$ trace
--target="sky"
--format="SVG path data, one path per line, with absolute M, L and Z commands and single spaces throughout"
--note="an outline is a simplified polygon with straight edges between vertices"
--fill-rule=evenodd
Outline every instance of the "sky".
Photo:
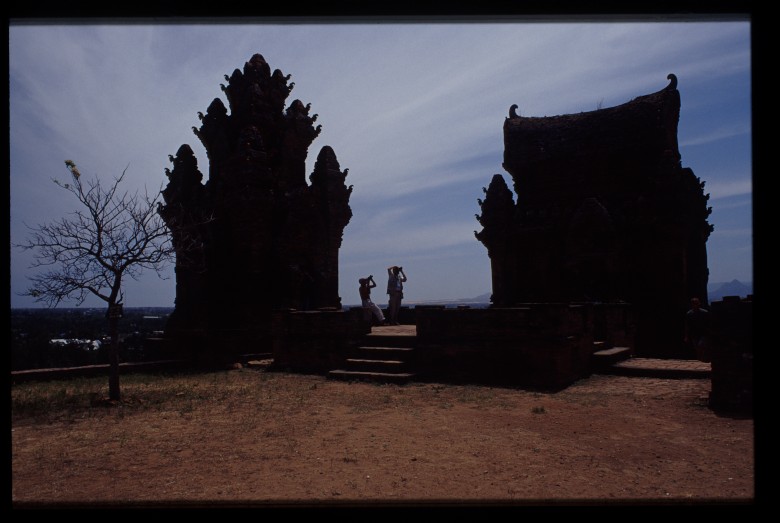
M 677 136 L 683 167 L 691 167 L 709 192 L 714 230 L 707 243 L 710 282 L 753 281 L 751 69 L 750 24 L 748 19 L 713 20 L 653 20 L 579 22 L 566 20 L 451 21 L 287 23 L 259 20 L 233 25 L 206 20 L 175 24 L 113 22 L 75 24 L 11 21 L 9 26 L 10 234 L 12 245 L 29 237 L 27 226 L 48 223 L 78 209 L 75 200 L 51 181 L 68 179 L 65 159 L 74 161 L 83 175 L 109 180 L 126 169 L 126 189 L 157 192 L 167 183 L 168 156 L 186 143 L 194 149 L 201 171 L 207 174 L 208 156 L 192 129 L 215 97 L 226 101 L 219 83 L 257 53 L 296 83 L 286 104 L 296 99 L 309 103 L 323 129 L 308 151 L 307 173 L 311 173 L 320 148 L 331 145 L 353 188 L 350 204 L 354 216 L 346 228 L 340 255 L 339 291 L 344 305 L 359 303 L 357 279 L 372 274 L 382 286 L 388 265 L 403 265 L 407 276 L 405 303 L 465 299 L 491 292 L 491 271 L 486 248 L 476 240 L 478 200 L 494 174 L 502 174 L 511 188 L 511 177 L 503 168 L 503 123 L 513 103 L 522 116 L 554 116 L 615 106 L 665 88 L 669 72 L 677 76 L 682 105 Z M 125 307 L 174 307 L 176 279 L 171 265 L 160 279 L 153 271 L 125 283 Z M 12 308 L 44 306 L 20 294 L 28 287 L 32 254 L 10 247 L 10 300 Z M 104 306 L 99 299 L 88 299 L 83 306 Z M 374 298 L 380 305 L 386 297 L 379 292 Z

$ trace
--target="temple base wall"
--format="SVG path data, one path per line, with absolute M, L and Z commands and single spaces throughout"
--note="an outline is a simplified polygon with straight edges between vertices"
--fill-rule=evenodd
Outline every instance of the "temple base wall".
M 273 361 L 272 370 L 324 374 L 341 366 L 348 353 L 360 344 L 364 336 L 370 332 L 370 323 L 365 317 L 361 308 L 345 310 L 299 311 L 281 311 L 273 313 Z
M 521 307 L 478 309 L 446 309 L 424 308 L 417 311 L 416 369 L 421 379 L 508 385 L 548 389 L 560 389 L 590 374 L 590 360 L 593 350 L 593 309 L 591 305 L 529 304 Z
M 737 297 L 725 297 L 722 301 L 712 303 L 709 310 L 712 315 L 713 334 L 710 346 L 710 355 L 712 370 L 710 399 L 710 405 L 714 410 L 750 414 L 753 410 L 753 388 L 752 299 L 741 299 Z

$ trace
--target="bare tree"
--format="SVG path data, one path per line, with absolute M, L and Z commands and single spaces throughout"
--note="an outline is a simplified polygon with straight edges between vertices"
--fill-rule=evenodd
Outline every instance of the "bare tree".
M 31 285 L 23 294 L 54 308 L 64 300 L 74 299 L 79 306 L 88 296 L 93 295 L 106 302 L 111 344 L 109 352 L 109 396 L 111 400 L 120 400 L 118 344 L 118 321 L 122 311 L 122 283 L 127 276 L 136 280 L 143 270 L 152 269 L 162 276 L 161 272 L 174 256 L 169 230 L 157 211 L 160 195 L 129 193 L 120 189 L 127 168 L 111 184 L 104 186 L 98 178 L 84 181 L 74 162 L 66 159 L 65 163 L 71 174 L 72 183 L 55 182 L 58 186 L 74 195 L 81 205 L 81 209 L 52 223 L 30 227 L 31 234 L 26 243 L 16 245 L 22 249 L 35 251 L 33 268 L 46 267 L 50 269 L 30 277 Z

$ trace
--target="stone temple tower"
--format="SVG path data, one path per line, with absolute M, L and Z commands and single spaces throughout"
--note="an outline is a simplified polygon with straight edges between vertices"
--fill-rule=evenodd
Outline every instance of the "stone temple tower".
M 284 105 L 295 84 L 278 69 L 272 72 L 262 55 L 256 53 L 242 68 L 225 77 L 227 84 L 222 86 L 229 108 L 217 97 L 204 114 L 198 113 L 202 125 L 192 128 L 208 153 L 208 178 L 205 184 L 192 149 L 185 143 L 171 159 L 173 169 L 165 169 L 169 182 L 163 193 L 165 204 L 158 210 L 171 229 L 176 250 L 176 304 L 165 335 L 201 345 L 219 339 L 237 351 L 253 352 L 269 335 L 271 311 L 279 309 L 311 310 L 342 307 L 338 291 L 338 256 L 344 229 L 352 217 L 349 201 L 352 188 L 345 185 L 347 169 L 342 171 L 332 147 L 323 146 L 307 183 L 306 164 L 309 147 L 320 132 L 316 114 L 310 114 L 310 107 L 295 99 L 288 107 Z
M 691 297 L 697 296 L 706 301 L 708 276 L 706 242 L 713 228 L 707 220 L 711 210 L 703 183 L 690 168 L 683 168 L 676 138 L 681 104 L 675 75 L 669 75 L 670 84 L 660 91 L 637 98 L 619 106 L 589 112 L 548 117 L 522 117 L 513 105 L 504 123 L 504 169 L 512 176 L 514 195 L 501 175 L 495 175 L 485 192 L 478 219 L 483 229 L 475 235 L 487 247 L 491 262 L 493 282 L 493 306 L 512 306 L 523 302 L 578 301 L 623 301 L 631 303 L 636 316 L 637 355 L 678 356 L 683 336 L 683 318 Z

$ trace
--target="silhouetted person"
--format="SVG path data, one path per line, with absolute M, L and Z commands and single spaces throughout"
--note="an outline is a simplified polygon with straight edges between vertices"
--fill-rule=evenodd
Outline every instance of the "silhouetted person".
M 388 320 L 391 325 L 399 325 L 398 316 L 403 296 L 403 283 L 407 281 L 407 278 L 403 271 L 402 267 L 396 266 L 392 266 L 387 269 L 388 275 L 387 294 L 389 295 L 388 314 Z
M 374 276 L 370 275 L 366 278 L 360 278 L 359 281 L 360 285 L 359 290 L 363 308 L 372 314 L 376 319 L 379 324 L 386 324 L 387 322 L 380 308 L 376 304 L 372 302 L 370 295 L 372 288 L 376 287 L 376 284 L 373 279 Z
M 685 342 L 691 346 L 697 359 L 704 362 L 710 362 L 709 351 L 710 323 L 709 311 L 701 307 L 700 299 L 696 297 L 691 299 L 691 309 L 687 311 L 685 325 Z

